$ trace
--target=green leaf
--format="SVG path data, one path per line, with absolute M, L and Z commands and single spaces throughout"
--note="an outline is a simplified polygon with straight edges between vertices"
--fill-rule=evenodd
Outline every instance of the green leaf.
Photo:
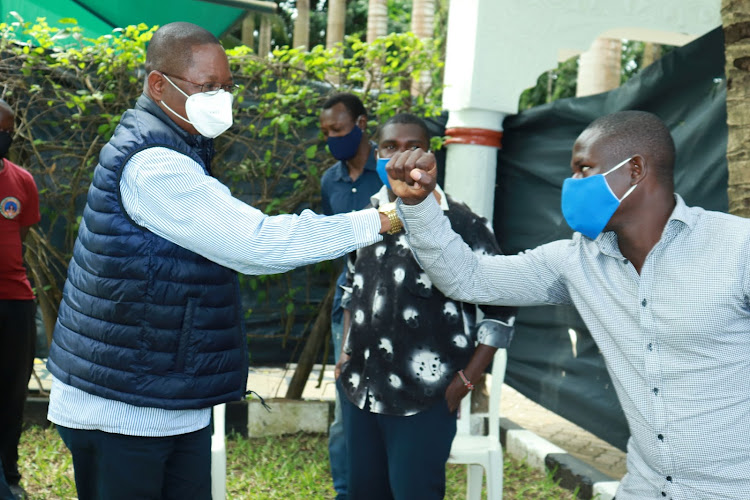
M 312 159 L 315 157 L 318 147 L 314 144 L 305 149 L 305 155 L 307 159 Z

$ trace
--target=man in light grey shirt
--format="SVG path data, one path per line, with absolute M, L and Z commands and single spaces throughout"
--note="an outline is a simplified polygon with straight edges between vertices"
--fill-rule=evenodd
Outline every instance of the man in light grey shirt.
M 399 209 L 413 251 L 435 285 L 451 298 L 485 304 L 526 306 L 548 304 L 573 304 L 579 311 L 603 355 L 629 425 L 628 470 L 616 495 L 618 500 L 672 498 L 677 500 L 746 499 L 750 490 L 750 338 L 750 222 L 741 218 L 688 206 L 673 190 L 674 143 L 666 126 L 655 115 L 627 110 L 595 120 L 575 141 L 571 162 L 573 177 L 565 181 L 562 192 L 562 213 L 575 232 L 571 239 L 553 242 L 515 256 L 481 256 L 472 252 L 451 229 L 429 192 L 435 187 L 436 168 L 433 157 L 420 151 L 404 153 L 389 163 L 388 170 L 394 192 L 400 196 Z

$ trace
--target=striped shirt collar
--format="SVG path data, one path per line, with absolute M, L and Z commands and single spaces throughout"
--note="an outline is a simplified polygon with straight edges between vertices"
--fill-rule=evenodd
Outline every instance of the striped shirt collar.
M 691 211 L 679 194 L 674 193 L 676 205 L 664 228 L 660 242 L 670 240 L 680 232 L 683 228 L 692 229 L 695 225 L 697 220 L 697 216 L 694 211 Z M 623 257 L 619 248 L 617 236 L 614 231 L 607 231 L 598 236 L 595 241 L 601 253 L 611 257 L 622 259 Z

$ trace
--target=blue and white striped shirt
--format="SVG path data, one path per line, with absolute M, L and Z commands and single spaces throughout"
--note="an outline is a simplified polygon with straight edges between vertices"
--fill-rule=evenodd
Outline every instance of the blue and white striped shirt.
M 226 267 L 251 275 L 281 273 L 300 266 L 336 258 L 358 248 L 380 241 L 380 217 L 375 209 L 323 217 L 307 209 L 300 214 L 269 216 L 233 197 L 228 188 L 212 177 L 206 175 L 200 165 L 186 156 L 167 148 L 153 147 L 135 154 L 124 167 L 120 185 L 123 207 L 135 222 L 162 237 Z M 53 378 L 48 414 L 49 421 L 65 427 L 147 437 L 169 436 L 191 432 L 204 428 L 210 421 L 210 408 L 195 410 L 170 410 L 134 406 L 87 393 Z

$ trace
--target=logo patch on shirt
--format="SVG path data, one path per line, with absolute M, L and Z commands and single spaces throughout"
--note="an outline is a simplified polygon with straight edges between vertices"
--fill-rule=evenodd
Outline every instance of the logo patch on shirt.
M 9 219 L 13 219 L 19 214 L 21 210 L 21 206 L 20 202 L 17 198 L 13 197 L 5 197 L 0 204 L 0 212 L 5 218 Z

